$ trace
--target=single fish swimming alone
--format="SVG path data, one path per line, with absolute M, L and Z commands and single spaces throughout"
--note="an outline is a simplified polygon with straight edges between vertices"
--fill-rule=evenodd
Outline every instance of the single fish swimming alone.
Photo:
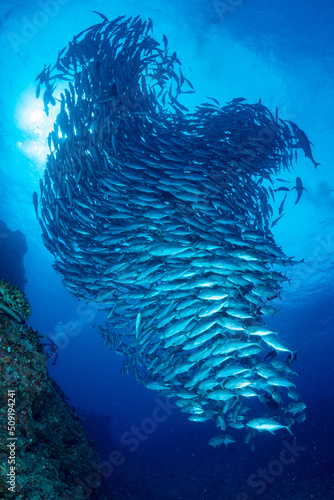
M 284 425 L 272 418 L 257 418 L 249 421 L 248 421 L 246 425 L 252 429 L 253 429 L 257 430 L 261 432 L 263 431 L 267 431 L 273 434 L 277 430 L 279 430 L 283 428 L 287 429 L 290 434 L 293 435 L 290 426 Z
M 313 163 L 316 169 L 319 164 L 321 163 L 318 163 L 314 160 L 311 148 L 312 143 L 309 141 L 304 131 L 298 128 L 293 122 L 289 122 L 294 130 L 296 134 L 298 141 L 293 147 L 298 148 L 302 148 L 306 157 L 308 157 Z
M 297 193 L 297 198 L 295 202 L 295 206 L 298 203 L 302 195 L 304 189 L 305 191 L 306 189 L 307 188 L 303 187 L 302 181 L 300 177 L 297 177 L 296 180 L 296 186 L 293 187 L 292 190 L 295 189 L 296 189 Z

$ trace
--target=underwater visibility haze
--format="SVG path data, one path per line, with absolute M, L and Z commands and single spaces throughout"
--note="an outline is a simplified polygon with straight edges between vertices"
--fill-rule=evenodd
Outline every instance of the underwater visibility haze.
M 329 2 L 243 1 L 122 2 L 53 0 L 44 2 L 4 2 L 1 6 L 1 195 L 2 203 L 0 245 L 3 391 L 24 383 L 15 395 L 20 409 L 20 397 L 34 402 L 17 414 L 17 426 L 31 443 L 17 448 L 8 496 L 20 498 L 70 498 L 175 500 L 202 499 L 333 499 L 333 342 L 331 338 L 333 313 L 333 191 L 332 156 L 333 36 L 334 6 Z M 56 444 L 44 428 L 58 429 L 60 443 Z M 35 465 L 39 455 L 47 457 L 44 470 Z M 2 447 L 2 474 L 6 475 L 7 461 Z

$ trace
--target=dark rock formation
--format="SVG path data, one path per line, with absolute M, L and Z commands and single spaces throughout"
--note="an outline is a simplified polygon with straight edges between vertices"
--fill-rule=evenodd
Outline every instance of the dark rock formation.
M 101 462 L 90 438 L 81 423 L 73 408 L 69 405 L 65 394 L 49 376 L 46 368 L 47 362 L 38 333 L 24 324 L 30 312 L 30 306 L 20 289 L 0 280 L 0 398 L 1 402 L 0 419 L 0 497 L 12 496 L 21 500 L 58 500 L 90 498 L 92 500 L 105 498 L 98 487 L 102 481 L 95 484 L 97 476 L 93 465 Z M 90 491 L 85 485 L 87 481 L 91 487 Z
M 24 254 L 26 253 L 28 249 L 25 236 L 21 231 L 11 231 L 4 221 L 0 220 L 0 279 L 3 279 L 18 287 L 20 290 L 24 290 L 25 285 L 27 281 L 25 275 L 25 271 L 23 263 Z

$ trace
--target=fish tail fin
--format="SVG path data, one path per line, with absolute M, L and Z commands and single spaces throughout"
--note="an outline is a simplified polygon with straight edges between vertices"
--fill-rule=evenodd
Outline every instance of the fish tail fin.
M 290 365 L 293 361 L 297 361 L 297 353 L 300 351 L 290 351 L 290 352 L 286 360 L 286 364 Z
M 294 436 L 293 432 L 292 432 L 291 428 L 294 423 L 294 420 L 292 423 L 286 426 L 285 426 L 289 433 L 293 436 Z
M 102 18 L 104 22 L 108 22 L 108 18 L 103 14 L 97 11 L 93 11 L 95 10 L 91 11 L 95 13 L 98 15 Z

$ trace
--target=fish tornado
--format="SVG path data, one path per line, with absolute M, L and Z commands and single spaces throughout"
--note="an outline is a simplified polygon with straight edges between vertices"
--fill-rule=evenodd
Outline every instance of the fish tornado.
M 152 37 L 152 20 L 120 17 L 111 21 L 101 14 L 101 22 L 81 32 L 60 52 L 54 67 L 46 66 L 37 78 L 37 97 L 41 94 L 47 115 L 51 106 L 57 106 L 59 112 L 48 138 L 50 148 L 39 196 L 35 193 L 33 199 L 45 246 L 55 257 L 54 267 L 68 290 L 77 298 L 102 304 L 109 314 L 105 327 L 98 327 L 106 345 L 124 357 L 123 372 L 134 374 L 141 384 L 165 397 L 172 397 L 191 421 L 215 420 L 219 433 L 208 442 L 214 446 L 235 441 L 228 432 L 244 432 L 245 441 L 252 444 L 255 432 L 291 429 L 292 423 L 304 421 L 304 406 L 292 380 L 296 374 L 290 367 L 295 355 L 264 322 L 263 315 L 276 312 L 270 301 L 280 296 L 285 276 L 280 270 L 295 264 L 275 243 L 270 228 L 275 223 L 269 187 L 279 173 L 290 167 L 296 148 L 302 148 L 313 161 L 309 140 L 296 124 L 275 117 L 262 103 L 247 104 L 243 98 L 236 98 L 222 108 L 213 97 L 190 112 L 180 101 L 182 94 L 194 92 L 192 85 L 183 74 L 176 52 L 170 52 L 165 34 L 161 44 Z M 56 87 L 60 84 L 64 90 L 56 98 Z

